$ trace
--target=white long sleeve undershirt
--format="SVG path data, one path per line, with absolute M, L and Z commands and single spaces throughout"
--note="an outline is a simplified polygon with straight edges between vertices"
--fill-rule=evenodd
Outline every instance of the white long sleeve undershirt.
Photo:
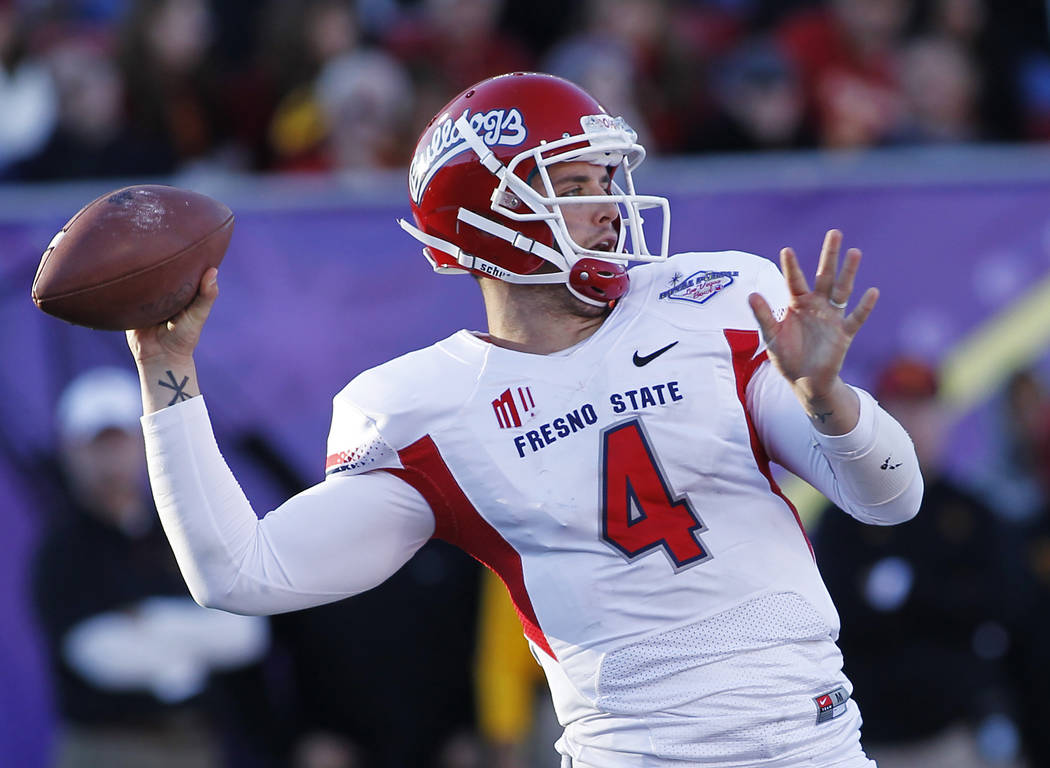
M 373 588 L 398 570 L 433 535 L 434 519 L 427 504 L 414 488 L 386 472 L 331 478 L 296 495 L 259 520 L 217 447 L 203 397 L 198 397 L 142 417 L 151 485 L 162 523 L 191 594 L 202 605 L 245 614 L 279 613 L 327 603 Z
M 761 441 L 771 459 L 808 482 L 843 510 L 864 523 L 890 525 L 906 521 L 916 514 L 920 505 L 924 487 L 914 447 L 906 431 L 863 390 L 854 387 L 860 401 L 858 424 L 847 434 L 836 436 L 820 434 L 812 425 L 786 380 L 767 361 L 757 370 L 748 387 L 748 405 Z
M 299 494 L 259 520 L 216 445 L 203 396 L 142 417 L 150 476 L 160 517 L 192 596 L 202 605 L 245 614 L 268 614 L 300 609 L 338 600 L 374 587 L 396 572 L 432 535 L 436 524 L 428 504 L 413 487 L 385 471 L 336 475 Z M 859 423 L 849 434 L 831 437 L 816 433 L 784 380 L 766 363 L 761 366 L 748 388 L 748 406 L 762 442 L 771 458 L 806 480 L 856 518 L 870 523 L 891 524 L 909 519 L 917 511 L 922 494 L 922 481 L 912 444 L 905 431 L 862 390 Z

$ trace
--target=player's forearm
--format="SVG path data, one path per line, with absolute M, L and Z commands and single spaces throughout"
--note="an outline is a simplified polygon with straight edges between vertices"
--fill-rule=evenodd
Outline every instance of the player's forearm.
M 923 492 L 923 481 L 913 444 L 902 426 L 866 393 L 862 393 L 864 402 L 857 425 L 850 433 L 839 435 L 820 435 L 818 439 L 822 453 L 834 475 L 839 497 L 836 502 L 853 517 L 864 522 L 883 525 L 895 524 L 908 520 L 918 512 Z
M 184 409 L 166 409 L 166 400 L 143 417 L 143 424 L 148 468 L 153 494 L 163 527 L 192 596 L 200 605 L 249 613 L 225 602 L 237 577 L 241 561 L 251 545 L 258 519 L 221 455 L 208 426 L 205 434 L 195 426 L 192 413 L 175 413 Z M 208 423 L 202 401 L 185 404 L 189 411 L 201 411 L 203 423 Z M 148 410 L 152 389 L 144 385 L 144 396 Z M 156 374 L 147 367 L 142 373 Z
M 158 356 L 137 363 L 143 398 L 143 414 L 149 414 L 200 395 L 200 389 L 193 357 Z
M 826 393 L 816 394 L 798 386 L 793 387 L 796 396 L 801 403 L 813 427 L 820 433 L 826 435 L 843 435 L 852 431 L 857 425 L 860 413 L 860 406 L 857 394 L 846 384 L 839 377 Z
M 865 392 L 850 388 L 858 410 L 851 430 L 838 435 L 822 433 L 807 427 L 806 421 L 813 425 L 813 419 L 796 406 L 797 392 L 767 363 L 756 372 L 748 390 L 748 405 L 761 441 L 772 459 L 814 486 L 840 507 L 864 522 L 883 524 L 899 524 L 915 515 L 921 502 L 923 484 L 913 445 L 903 428 Z

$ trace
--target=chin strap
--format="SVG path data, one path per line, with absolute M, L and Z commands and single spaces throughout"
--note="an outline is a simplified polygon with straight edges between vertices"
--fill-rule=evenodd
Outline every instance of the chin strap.
M 519 284 L 552 284 L 565 282 L 567 272 L 538 273 L 526 275 L 512 272 L 482 258 L 467 253 L 451 242 L 428 234 L 402 218 L 397 220 L 402 229 L 429 248 L 433 248 L 452 257 L 460 265 L 457 267 L 437 264 L 424 247 L 424 255 L 431 264 L 435 272 L 442 274 L 462 274 L 473 270 L 507 282 Z M 532 241 L 515 231 L 492 222 L 489 222 L 535 245 L 537 249 L 548 248 L 542 244 Z M 461 215 L 465 209 L 460 209 Z
M 525 252 L 533 254 L 555 265 L 565 264 L 565 257 L 561 252 L 545 244 L 527 237 L 518 231 L 476 213 L 468 209 L 460 207 L 457 214 L 457 219 L 481 231 L 510 243 L 514 247 Z

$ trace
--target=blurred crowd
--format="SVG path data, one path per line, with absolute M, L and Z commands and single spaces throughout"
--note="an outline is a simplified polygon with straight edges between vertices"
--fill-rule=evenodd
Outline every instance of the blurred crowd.
M 1039 768 L 1050 765 L 1050 739 L 1045 688 L 1050 679 L 1050 650 L 1044 641 L 1050 609 L 1050 397 L 1042 374 L 1034 369 L 1017 370 L 1006 379 L 982 469 L 962 478 L 947 471 L 955 416 L 941 399 L 937 370 L 927 361 L 903 356 L 883 368 L 873 389 L 880 403 L 905 426 L 915 445 L 926 488 L 917 518 L 902 526 L 884 527 L 863 525 L 830 506 L 811 529 L 816 558 L 843 621 L 839 642 L 864 720 L 863 737 L 867 753 L 882 768 Z
M 30 480 L 42 531 L 29 573 L 29 596 L 48 669 L 55 720 L 48 757 L 28 768 L 482 768 L 482 743 L 476 732 L 472 675 L 481 583 L 478 564 L 448 544 L 431 540 L 387 582 L 359 596 L 315 608 L 269 617 L 248 617 L 200 607 L 191 599 L 159 521 L 148 484 L 140 417 L 142 410 L 137 376 L 125 367 L 92 367 L 71 380 L 56 403 L 56 450 L 23 467 L 23 476 Z M 247 432 L 232 438 L 227 455 L 255 465 L 287 496 L 311 485 L 261 433 Z M 513 647 L 529 655 L 512 607 Z M 549 757 L 553 738 L 543 746 Z
M 0 180 L 34 180 L 167 174 L 201 166 L 245 172 L 309 172 L 406 166 L 422 124 L 460 89 L 489 75 L 532 68 L 565 76 L 595 93 L 610 112 L 625 115 L 652 153 L 666 154 L 979 141 L 1016 142 L 1050 139 L 1050 49 L 1044 5 L 1034 0 L 689 0 L 367 0 L 0 0 Z

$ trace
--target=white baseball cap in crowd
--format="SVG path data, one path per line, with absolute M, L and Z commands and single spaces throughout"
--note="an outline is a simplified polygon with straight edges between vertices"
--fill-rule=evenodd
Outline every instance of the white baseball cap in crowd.
M 114 367 L 101 367 L 86 371 L 70 383 L 59 398 L 56 411 L 56 424 L 60 438 L 70 440 L 91 440 L 107 428 L 116 428 L 138 434 L 141 429 L 139 420 L 142 414 L 142 401 L 137 377 L 128 370 Z

